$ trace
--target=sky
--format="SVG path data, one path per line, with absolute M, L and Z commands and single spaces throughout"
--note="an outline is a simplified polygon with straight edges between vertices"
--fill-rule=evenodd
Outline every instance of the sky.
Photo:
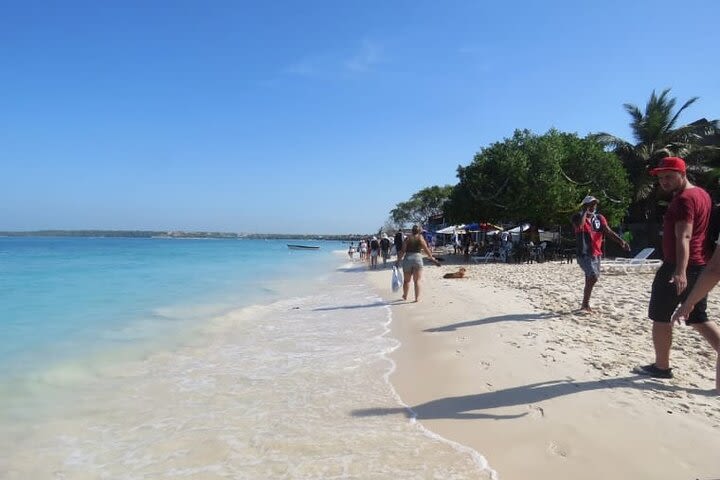
M 701 98 L 681 116 L 681 122 L 720 118 L 720 65 L 716 60 L 720 1 L 532 1 L 318 0 L 278 1 L 222 0 L 0 1 L 0 230 L 66 229 L 169 230 L 280 233 L 373 233 L 385 224 L 391 209 L 424 187 L 457 183 L 457 166 L 468 165 L 479 150 L 524 128 L 540 134 L 552 128 L 584 135 L 601 130 L 632 140 L 624 102 L 644 107 L 652 91 L 669 88 L 680 104 L 694 95 Z

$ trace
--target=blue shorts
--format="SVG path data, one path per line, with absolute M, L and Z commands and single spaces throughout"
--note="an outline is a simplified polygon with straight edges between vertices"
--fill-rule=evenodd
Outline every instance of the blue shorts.
M 579 255 L 577 259 L 579 265 L 587 277 L 594 277 L 598 278 L 600 275 L 600 256 Z

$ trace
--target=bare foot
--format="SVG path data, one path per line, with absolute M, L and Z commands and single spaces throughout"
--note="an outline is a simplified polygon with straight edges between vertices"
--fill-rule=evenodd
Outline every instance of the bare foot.
M 578 312 L 578 313 L 587 314 L 591 314 L 595 312 L 588 306 L 585 307 L 582 307 Z

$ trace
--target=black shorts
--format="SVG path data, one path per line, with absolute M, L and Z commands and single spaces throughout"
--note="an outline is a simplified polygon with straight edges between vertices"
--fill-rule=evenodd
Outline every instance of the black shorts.
M 687 278 L 687 288 L 679 295 L 676 294 L 676 289 L 674 284 L 669 282 L 672 277 L 675 268 L 674 264 L 664 263 L 657 272 L 653 282 L 648 314 L 651 320 L 656 322 L 669 323 L 674 312 L 677 306 L 685 300 L 705 267 L 700 265 L 689 265 L 686 272 Z M 696 304 L 686 323 L 689 324 L 695 324 L 707 322 L 708 318 L 706 310 L 707 306 L 707 295 Z

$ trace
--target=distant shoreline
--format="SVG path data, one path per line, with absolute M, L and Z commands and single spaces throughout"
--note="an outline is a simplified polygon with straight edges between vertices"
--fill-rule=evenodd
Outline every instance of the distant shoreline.
M 249 233 L 207 232 L 165 231 L 101 230 L 39 230 L 37 231 L 0 231 L 0 237 L 96 237 L 119 238 L 194 238 L 205 239 L 209 238 L 216 239 L 277 239 L 281 240 L 290 239 L 344 241 L 356 241 L 369 235 L 362 234 L 343 234 L 321 235 L 317 234 Z

